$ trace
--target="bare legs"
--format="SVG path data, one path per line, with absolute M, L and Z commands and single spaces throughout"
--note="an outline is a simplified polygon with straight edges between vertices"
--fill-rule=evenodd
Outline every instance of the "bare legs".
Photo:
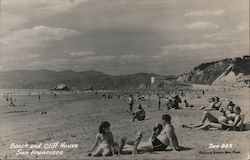
M 191 129 L 195 128 L 204 127 L 204 122 L 207 120 L 212 123 L 214 124 L 218 124 L 219 123 L 218 118 L 213 115 L 209 112 L 205 111 L 203 114 L 202 119 L 200 124 L 196 125 L 191 125 L 193 126 L 189 125 L 183 125 L 183 127 L 190 128 Z M 209 122 L 208 124 L 210 124 Z
M 207 123 L 199 127 L 195 128 L 195 130 L 199 130 L 213 128 L 222 129 L 222 124 L 210 122 Z

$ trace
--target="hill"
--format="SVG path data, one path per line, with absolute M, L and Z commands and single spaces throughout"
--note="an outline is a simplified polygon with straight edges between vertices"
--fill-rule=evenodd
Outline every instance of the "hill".
M 205 84 L 221 84 L 228 81 L 232 82 L 236 82 L 236 79 L 242 77 L 240 76 L 250 75 L 250 56 L 245 56 L 241 58 L 239 57 L 238 57 L 234 59 L 223 59 L 223 60 L 206 63 L 204 63 L 196 67 L 190 72 L 179 76 L 177 80 L 177 81 L 186 83 Z
M 133 88 L 137 88 L 141 84 L 149 85 L 151 76 L 160 76 L 152 73 L 141 73 L 126 75 L 119 75 L 117 76 L 104 74 L 104 73 L 93 70 L 77 72 L 71 70 L 67 70 L 59 72 L 47 70 L 16 70 L 10 71 L 0 72 L 0 88 L 8 88 L 37 89 L 41 89 L 46 88 L 44 89 L 52 88 L 56 87 L 58 83 L 63 83 L 67 85 L 71 88 L 84 89 L 88 88 L 99 89 L 116 89 Z M 164 76 L 164 78 L 169 79 L 177 79 L 173 76 Z

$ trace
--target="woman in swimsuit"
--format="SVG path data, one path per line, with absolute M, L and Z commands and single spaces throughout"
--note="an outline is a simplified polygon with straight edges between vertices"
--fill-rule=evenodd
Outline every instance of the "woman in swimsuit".
M 110 123 L 106 121 L 103 121 L 99 127 L 99 132 L 96 136 L 96 138 L 93 146 L 91 150 L 89 152 L 91 153 L 88 155 L 97 156 L 111 156 L 114 152 L 114 147 L 113 136 L 111 132 L 110 131 Z
M 209 122 L 195 129 L 195 130 L 206 129 L 213 128 L 217 128 L 223 130 L 232 129 L 236 129 L 237 131 L 237 125 L 241 119 L 240 115 L 241 111 L 240 107 L 239 106 L 235 106 L 233 109 L 233 112 L 235 112 L 228 115 L 227 116 L 227 121 L 215 122 Z M 233 122 L 229 124 L 229 121 L 231 121 Z

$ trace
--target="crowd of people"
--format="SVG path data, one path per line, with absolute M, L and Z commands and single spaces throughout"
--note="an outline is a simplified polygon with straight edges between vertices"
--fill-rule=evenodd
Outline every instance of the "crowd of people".
M 99 132 L 96 137 L 93 147 L 88 151 L 88 156 L 109 156 L 115 154 L 122 154 L 124 150 L 129 150 L 136 155 L 138 147 L 141 150 L 162 151 L 166 151 L 167 147 L 171 146 L 173 151 L 179 151 L 181 147 L 180 147 L 177 136 L 175 132 L 174 127 L 171 123 L 171 116 L 168 114 L 162 114 L 162 122 L 153 127 L 151 136 L 149 137 L 149 141 L 141 142 L 143 132 L 140 131 L 136 133 L 135 138 L 130 142 L 127 137 L 123 137 L 115 143 L 113 135 L 110 130 L 110 123 L 106 121 L 101 123 L 99 127 Z M 183 124 L 182 127 L 191 129 L 196 130 L 200 130 L 204 129 L 215 128 L 221 130 L 240 130 L 239 124 L 242 119 L 241 108 L 229 100 L 227 105 L 223 107 L 219 97 L 214 96 L 208 100 L 208 104 L 198 108 L 198 110 L 204 110 L 201 122 L 195 125 L 191 125 Z M 164 109 L 168 110 L 173 109 L 195 108 L 194 106 L 189 104 L 186 99 L 182 100 L 184 96 L 183 91 L 180 96 L 176 94 L 171 96 L 162 96 L 157 93 L 156 95 L 156 99 L 158 106 L 158 111 L 163 107 L 162 100 L 165 99 Z M 132 121 L 138 120 L 139 121 L 144 121 L 146 117 L 146 113 L 144 109 L 140 103 L 134 111 L 135 99 L 132 94 L 129 93 L 127 103 L 128 101 L 129 112 L 132 117 Z M 137 94 L 137 99 L 139 102 L 146 97 L 139 94 Z M 221 116 L 217 117 L 210 111 L 214 111 L 213 110 L 221 113 Z M 124 148 L 125 144 L 126 145 L 131 147 Z M 180 105 L 181 103 L 185 104 L 181 107 Z M 203 90 L 202 95 L 206 94 Z

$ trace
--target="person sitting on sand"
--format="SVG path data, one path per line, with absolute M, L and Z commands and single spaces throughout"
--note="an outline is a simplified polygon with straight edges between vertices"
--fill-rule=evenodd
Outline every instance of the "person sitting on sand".
M 214 109 L 219 110 L 219 109 L 221 106 L 221 102 L 219 98 L 220 97 L 215 96 L 214 98 L 215 100 Z
M 241 110 L 239 106 L 237 106 L 229 110 L 220 110 L 223 114 L 222 116 L 218 118 L 213 115 L 209 112 L 205 111 L 203 115 L 201 123 L 197 125 L 192 126 L 186 125 L 182 125 L 182 127 L 184 127 L 192 129 L 202 129 L 208 127 L 214 127 L 219 129 L 223 129 L 225 128 L 225 124 L 229 124 L 231 122 L 235 123 L 236 126 L 238 122 L 240 117 L 239 115 L 240 115 Z M 205 121 L 208 120 L 208 123 L 205 124 Z M 224 123 L 223 128 L 222 125 Z
M 152 133 L 151 137 L 151 141 L 153 146 L 154 151 L 165 151 L 169 144 L 169 142 L 175 151 L 179 149 L 179 146 L 176 134 L 175 133 L 173 125 L 171 123 L 171 119 L 170 115 L 166 114 L 165 113 L 162 117 L 162 125 L 160 124 L 159 123 Z
M 199 110 L 203 110 L 203 109 L 207 111 L 214 110 L 216 110 L 217 109 L 216 104 L 216 102 L 215 97 L 213 97 L 209 98 L 208 102 L 209 100 L 209 105 L 207 106 L 203 106 L 199 108 Z
M 235 105 L 232 101 L 228 101 L 228 103 L 225 108 L 228 110 L 231 108 L 231 111 L 232 109 Z
M 184 100 L 184 104 L 186 108 L 191 108 L 192 110 L 194 106 L 192 105 L 188 105 L 190 104 L 186 101 L 188 100 Z
M 182 102 L 181 98 L 177 95 L 175 95 L 172 100 L 171 107 L 171 108 L 176 109 L 180 109 L 179 104 L 180 103 Z
M 136 118 L 138 121 L 141 121 L 145 119 L 145 111 L 142 107 L 141 104 L 140 104 L 137 109 L 133 112 L 133 122 Z
M 147 151 L 166 151 L 166 149 L 169 145 L 169 143 L 172 147 L 174 151 L 178 151 L 180 147 L 177 139 L 173 125 L 171 123 L 171 119 L 170 115 L 166 114 L 165 113 L 162 117 L 162 124 L 158 124 L 155 126 L 153 131 L 149 139 L 150 140 L 146 142 L 142 142 L 138 145 L 138 149 L 140 150 Z M 133 151 L 133 147 L 131 148 L 124 148 L 124 152 L 126 150 L 128 151 L 132 149 Z M 121 150 L 123 149 L 122 147 Z
M 110 123 L 106 121 L 105 121 L 101 123 L 99 127 L 99 132 L 96 136 L 95 141 L 93 146 L 89 152 L 91 152 L 87 155 L 92 156 L 112 156 L 110 155 L 114 154 L 114 145 L 113 136 L 111 132 L 110 131 Z
M 240 130 L 237 126 L 237 125 L 241 119 L 240 112 L 241 114 L 241 110 L 239 106 L 235 106 L 233 109 L 234 113 L 234 115 L 231 120 L 231 124 L 230 121 L 226 122 L 217 123 L 211 122 L 209 122 L 195 129 L 196 130 L 207 129 L 212 128 L 216 128 L 222 130 L 229 130 L 227 129 L 232 130 Z

